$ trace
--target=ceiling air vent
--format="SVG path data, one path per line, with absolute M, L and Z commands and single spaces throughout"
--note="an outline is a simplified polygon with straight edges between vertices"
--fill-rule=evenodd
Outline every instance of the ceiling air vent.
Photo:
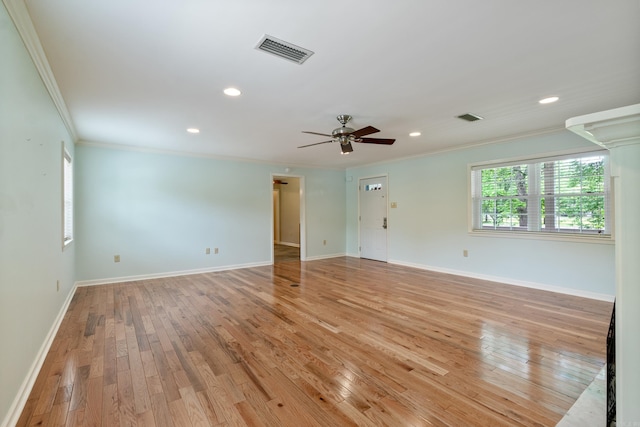
M 456 117 L 457 118 L 471 122 L 481 120 L 484 118 L 470 113 L 467 113 Z
M 265 34 L 255 47 L 257 49 L 300 64 L 304 63 L 314 52 Z

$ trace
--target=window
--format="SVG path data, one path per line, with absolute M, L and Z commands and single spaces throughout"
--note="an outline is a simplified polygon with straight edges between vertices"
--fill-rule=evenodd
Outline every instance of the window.
M 63 246 L 69 244 L 73 239 L 73 174 L 72 161 L 71 157 L 67 151 L 63 149 Z
M 476 231 L 527 232 L 576 234 L 611 237 L 610 183 L 608 164 L 608 155 L 606 151 L 594 152 L 475 166 L 471 166 L 472 230 Z

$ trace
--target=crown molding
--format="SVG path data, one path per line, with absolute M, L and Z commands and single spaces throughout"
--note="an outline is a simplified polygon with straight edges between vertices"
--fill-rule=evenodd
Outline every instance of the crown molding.
M 71 117 L 58 86 L 36 31 L 31 20 L 27 7 L 24 0 L 2 0 L 23 42 L 33 61 L 44 84 L 58 111 L 65 126 L 74 142 L 78 140 L 77 134 Z
M 640 103 L 628 106 L 604 111 L 571 118 L 566 121 L 566 125 L 567 129 L 598 145 L 608 149 L 629 145 L 640 144 Z

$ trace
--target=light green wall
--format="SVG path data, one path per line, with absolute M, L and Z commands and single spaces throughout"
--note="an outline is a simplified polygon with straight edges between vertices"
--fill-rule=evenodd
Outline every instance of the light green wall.
M 389 202 L 397 202 L 397 209 L 389 209 L 388 248 L 389 261 L 482 277 L 500 278 L 509 283 L 528 283 L 558 288 L 564 288 L 610 296 L 614 295 L 614 245 L 608 244 L 564 242 L 544 240 L 470 236 L 468 232 L 468 184 L 467 171 L 469 163 L 488 161 L 577 149 L 593 150 L 598 147 L 567 131 L 554 134 L 521 139 L 502 143 L 347 170 L 347 254 L 358 254 L 358 178 L 389 173 Z M 463 249 L 468 249 L 469 258 L 462 257 Z
M 94 280 L 268 263 L 271 256 L 271 174 L 283 174 L 282 166 L 103 148 L 79 145 L 76 150 L 3 5 L 0 9 L 0 150 L 0 342 L 0 421 L 6 419 L 75 281 Z M 471 237 L 467 231 L 467 167 L 469 163 L 593 146 L 566 132 L 348 170 L 294 169 L 290 173 L 304 177 L 307 258 L 346 254 L 358 255 L 358 178 L 388 173 L 390 201 L 397 202 L 398 208 L 389 210 L 389 261 L 442 270 L 614 295 L 614 246 L 526 239 Z M 62 140 L 74 157 L 76 200 L 76 241 L 62 250 Z M 204 248 L 220 248 L 220 254 L 205 255 Z M 121 263 L 113 263 L 114 254 L 121 255 Z M 469 250 L 469 258 L 462 258 L 462 249 Z M 56 281 L 60 281 L 60 291 L 56 291 Z
M 8 421 L 9 412 L 22 387 L 55 320 L 74 284 L 74 243 L 62 251 L 62 140 L 73 154 L 71 139 L 30 58 L 4 6 L 0 3 L 0 139 L 0 343 L 0 423 Z M 55 285 L 60 280 L 60 291 Z
M 284 167 L 264 164 L 105 148 L 79 144 L 76 148 L 77 246 L 77 278 L 81 281 L 119 278 L 262 264 L 271 262 L 272 210 L 272 173 L 282 173 Z M 345 253 L 344 171 L 311 169 L 291 171 L 305 178 L 307 241 L 307 257 L 316 257 Z M 113 262 L 116 254 L 122 258 L 118 264 Z M 207 247 L 212 248 L 210 256 L 204 253 Z M 213 247 L 219 249 L 219 254 L 214 254 Z M 329 242 L 326 246 L 322 245 L 324 238 Z

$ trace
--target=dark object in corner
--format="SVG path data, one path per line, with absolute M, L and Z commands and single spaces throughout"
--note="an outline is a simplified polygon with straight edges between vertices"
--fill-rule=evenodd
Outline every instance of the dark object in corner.
M 611 427 L 616 427 L 616 380 L 615 351 L 615 300 L 607 338 L 607 367 L 606 371 L 607 375 L 606 379 L 607 381 L 607 421 L 606 426 Z

